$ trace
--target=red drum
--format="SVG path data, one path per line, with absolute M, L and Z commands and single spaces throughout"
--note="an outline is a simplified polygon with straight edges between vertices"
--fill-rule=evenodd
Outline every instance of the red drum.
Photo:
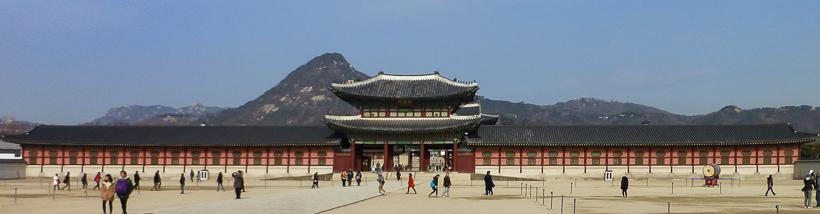
M 710 163 L 710 164 L 704 166 L 703 169 L 703 174 L 705 178 L 718 178 L 720 174 L 721 171 L 720 166 L 714 163 Z

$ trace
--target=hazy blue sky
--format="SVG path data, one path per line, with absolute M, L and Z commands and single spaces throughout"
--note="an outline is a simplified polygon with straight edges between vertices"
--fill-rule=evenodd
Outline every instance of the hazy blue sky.
M 820 106 L 820 1 L 512 1 L 309 1 L 44 1 L 0 0 L 0 115 L 46 124 L 76 124 L 93 120 L 113 107 L 132 105 L 164 105 L 180 107 L 199 102 L 212 106 L 236 107 L 255 98 L 274 86 L 290 72 L 314 57 L 327 52 L 340 52 L 360 71 L 373 76 L 380 70 L 394 74 L 427 74 L 439 69 L 444 77 L 478 81 L 481 95 L 489 98 L 546 105 L 582 97 L 591 97 L 643 104 L 685 115 L 707 114 L 727 105 L 736 105 L 744 109 L 798 105 Z

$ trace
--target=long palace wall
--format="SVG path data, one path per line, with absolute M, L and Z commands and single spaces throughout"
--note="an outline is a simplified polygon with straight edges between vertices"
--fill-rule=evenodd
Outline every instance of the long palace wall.
M 696 146 L 674 147 L 661 146 L 625 147 L 548 147 L 526 146 L 494 147 L 476 147 L 474 151 L 475 173 L 484 173 L 488 171 L 505 175 L 517 175 L 578 176 L 596 178 L 602 178 L 606 170 L 612 170 L 615 176 L 621 176 L 627 174 L 640 177 L 649 176 L 667 177 L 671 176 L 684 177 L 696 177 L 701 174 L 701 170 L 704 165 L 711 163 L 720 164 L 723 177 L 740 176 L 754 176 L 760 174 L 775 174 L 790 175 L 794 173 L 794 162 L 799 156 L 798 144 L 780 144 L 778 145 L 742 146 Z
M 133 146 L 129 147 L 115 146 L 47 146 L 23 145 L 23 160 L 28 164 L 26 172 L 28 177 L 51 176 L 55 174 L 63 175 L 67 172 L 71 172 L 73 176 L 80 176 L 84 172 L 92 176 L 99 172 L 106 174 L 116 174 L 123 169 L 131 174 L 138 170 L 143 177 L 152 176 L 158 170 L 164 177 L 171 176 L 177 176 L 184 171 L 187 175 L 191 169 L 195 171 L 206 169 L 214 176 L 219 172 L 227 173 L 241 170 L 251 177 L 273 176 L 286 174 L 293 175 L 303 175 L 316 172 L 323 173 L 328 173 L 332 172 L 335 154 L 334 147 L 305 146 L 301 147 L 245 147 L 241 146 L 231 147 L 202 147 L 198 146 L 184 147 L 148 147 Z

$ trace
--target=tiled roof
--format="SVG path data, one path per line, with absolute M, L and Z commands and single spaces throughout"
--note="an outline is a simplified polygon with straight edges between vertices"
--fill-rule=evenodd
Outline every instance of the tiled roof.
M 798 143 L 813 141 L 818 139 L 818 135 L 794 131 L 789 124 L 773 124 L 771 125 L 608 125 L 586 126 L 482 126 L 475 132 L 471 133 L 466 141 L 468 145 L 535 145 L 558 146 L 629 146 L 652 145 L 658 146 L 693 145 L 740 145 Z
M 362 118 L 359 116 L 335 116 L 327 115 L 322 121 L 335 130 L 342 132 L 349 131 L 364 131 L 386 133 L 427 133 L 448 131 L 455 130 L 460 130 L 469 131 L 474 129 L 482 120 L 480 116 L 454 116 L 447 118 Z
M 33 130 L 26 134 L 7 136 L 1 140 L 14 143 L 25 144 L 71 145 L 117 145 L 140 146 L 296 146 L 319 145 L 338 145 L 343 137 L 325 126 L 62 126 L 40 125 Z
M 333 83 L 329 89 L 342 98 L 347 97 L 359 97 L 373 99 L 409 100 L 412 99 L 432 99 L 473 96 L 479 88 L 476 82 L 467 83 L 454 81 L 443 77 L 436 73 L 428 75 L 394 75 L 380 74 L 374 77 L 354 83 Z

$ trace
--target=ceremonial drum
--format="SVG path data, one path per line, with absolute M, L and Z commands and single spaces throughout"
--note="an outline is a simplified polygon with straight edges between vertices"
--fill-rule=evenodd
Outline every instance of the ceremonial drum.
M 705 178 L 718 178 L 720 174 L 721 170 L 719 166 L 720 165 L 715 164 L 714 162 L 703 167 L 703 174 Z

